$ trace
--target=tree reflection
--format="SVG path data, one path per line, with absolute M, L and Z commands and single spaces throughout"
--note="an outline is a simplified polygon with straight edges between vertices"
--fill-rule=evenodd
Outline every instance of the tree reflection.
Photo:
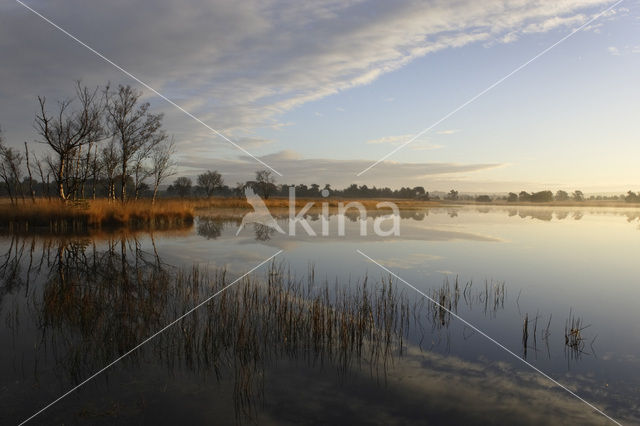
M 204 237 L 208 239 L 214 239 L 219 238 L 223 229 L 224 229 L 225 221 L 219 218 L 212 217 L 206 216 L 199 216 L 197 222 L 197 234 Z
M 306 279 L 295 278 L 284 264 L 272 263 L 263 280 L 248 276 L 123 360 L 129 366 L 159 365 L 168 372 L 180 371 L 199 375 L 210 375 L 233 384 L 234 413 L 241 419 L 252 419 L 255 406 L 263 397 L 265 373 L 280 360 L 331 367 L 340 379 L 359 370 L 369 371 L 376 377 L 385 378 L 388 366 L 407 349 L 407 342 L 431 342 L 432 349 L 445 337 L 450 342 L 450 325 L 460 309 L 470 310 L 479 306 L 486 317 L 493 318 L 504 308 L 506 296 L 505 284 L 486 281 L 481 285 L 447 281 L 427 293 L 438 305 L 423 298 L 414 298 L 399 290 L 391 276 L 371 285 L 365 276 L 357 286 L 335 286 L 316 282 L 312 267 Z M 79 383 L 230 283 L 231 279 L 224 270 L 210 271 L 201 268 L 179 269 L 164 263 L 157 253 L 153 236 L 149 245 L 133 235 L 122 234 L 99 241 L 88 238 L 53 239 L 15 236 L 7 240 L 6 252 L 0 259 L 0 297 L 14 295 L 24 289 L 28 310 L 13 309 L 6 313 L 5 323 L 15 338 L 37 343 L 27 346 L 36 351 L 33 372 L 35 381 L 43 380 L 48 371 L 63 372 L 64 385 Z M 203 229 L 220 231 L 216 221 L 203 222 Z M 35 331 L 26 333 L 28 323 L 35 323 Z M 270 236 L 269 228 L 258 231 Z
M 211 373 L 220 380 L 233 379 L 235 411 L 238 416 L 250 416 L 253 404 L 260 400 L 265 368 L 280 358 L 333 366 L 340 377 L 347 374 L 354 368 L 365 367 L 375 374 L 384 375 L 390 358 L 401 351 L 408 321 L 408 300 L 400 296 L 392 282 L 367 287 L 366 282 L 359 291 L 336 292 L 327 285 L 314 285 L 312 275 L 304 282 L 293 277 L 282 264 L 270 264 L 266 281 L 260 283 L 254 278 L 246 278 L 159 335 L 141 350 L 131 354 L 122 362 L 135 365 L 144 360 L 165 366 L 168 371 L 179 370 L 196 373 Z M 53 366 L 47 365 L 48 354 L 52 356 L 55 370 L 65 372 L 70 383 L 79 383 L 230 283 L 225 271 L 210 272 L 197 268 L 182 270 L 165 265 L 153 250 L 147 251 L 136 237 L 123 236 L 97 244 L 88 238 L 42 242 L 39 262 L 44 266 L 39 277 L 39 291 L 29 293 L 29 311 L 14 314 L 22 320 L 10 323 L 15 333 L 19 333 L 20 324 L 31 321 L 37 326 L 37 334 L 27 337 L 43 343 L 36 345 L 35 380 Z M 25 285 L 23 268 L 30 244 L 17 238 L 11 242 L 3 267 L 7 273 L 3 274 L 2 287 L 4 292 L 13 292 Z

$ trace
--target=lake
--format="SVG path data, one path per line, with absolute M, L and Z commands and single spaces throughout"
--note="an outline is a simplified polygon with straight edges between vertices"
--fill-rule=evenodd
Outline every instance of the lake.
M 401 211 L 400 236 L 377 236 L 373 231 L 374 216 L 366 220 L 367 235 L 360 235 L 360 221 L 350 215 L 343 236 L 337 234 L 339 218 L 333 215 L 328 222 L 329 235 L 322 237 L 320 217 L 311 214 L 308 222 L 318 235 L 311 237 L 299 226 L 295 237 L 258 225 L 248 225 L 236 236 L 240 217 L 224 218 L 203 210 L 192 228 L 154 233 L 106 233 L 64 236 L 25 234 L 0 236 L 0 424 L 20 423 L 124 354 L 128 355 L 29 421 L 34 424 L 214 423 L 493 424 L 613 424 L 610 420 L 533 369 L 531 364 L 614 419 L 626 424 L 640 423 L 640 273 L 640 209 L 459 206 Z M 133 352 L 128 351 L 182 315 L 186 316 Z M 234 281 L 278 252 L 273 259 L 240 280 Z M 193 312 L 189 310 L 218 292 L 216 297 Z M 287 218 L 278 221 L 287 230 Z

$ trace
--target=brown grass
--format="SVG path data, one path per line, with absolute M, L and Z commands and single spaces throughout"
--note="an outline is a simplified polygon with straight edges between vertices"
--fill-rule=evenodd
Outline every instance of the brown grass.
M 105 200 L 88 200 L 64 203 L 58 200 L 43 200 L 28 201 L 12 205 L 4 203 L 0 205 L 0 224 L 4 227 L 16 231 L 20 230 L 25 231 L 35 228 L 43 228 L 56 232 L 79 231 L 88 229 L 113 228 L 167 228 L 177 226 L 191 225 L 194 218 L 194 206 L 192 202 L 176 200 L 162 200 L 152 204 L 150 200 L 140 200 L 130 201 L 124 204 Z

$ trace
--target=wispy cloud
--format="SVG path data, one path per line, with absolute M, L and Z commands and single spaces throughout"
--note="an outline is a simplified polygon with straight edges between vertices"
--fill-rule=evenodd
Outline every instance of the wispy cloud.
M 399 69 L 419 57 L 441 50 L 494 39 L 510 42 L 523 33 L 539 33 L 584 22 L 597 7 L 607 4 L 607 0 L 571 0 L 560 2 L 492 1 L 428 2 L 388 2 L 373 0 L 299 2 L 269 1 L 234 2 L 203 0 L 159 0 L 150 5 L 141 1 L 88 3 L 80 0 L 53 0 L 35 5 L 41 12 L 151 84 L 221 130 L 238 136 L 257 128 L 277 126 L 282 113 L 303 104 L 358 86 L 369 84 L 384 74 Z M 24 87 L 34 94 L 51 94 L 74 78 L 90 76 L 91 81 L 121 80 L 122 76 L 107 69 L 104 64 L 57 34 L 18 5 L 7 5 L 0 16 L 0 47 L 3 57 L 13 58 L 4 62 L 0 72 L 5 100 L 1 112 L 24 104 Z
M 374 139 L 368 140 L 367 143 L 370 144 L 390 144 L 395 145 L 404 142 L 412 137 L 414 135 L 408 134 L 404 135 L 386 136 Z
M 504 166 L 499 163 L 432 163 L 384 162 L 379 165 L 376 174 L 368 177 L 366 181 L 355 177 L 352 171 L 367 164 L 370 159 L 350 159 L 308 158 L 295 151 L 285 150 L 272 154 L 263 156 L 260 158 L 283 172 L 285 176 L 283 183 L 330 183 L 335 186 L 342 186 L 354 183 L 366 183 L 380 186 L 423 185 L 427 182 L 439 179 L 472 177 L 473 173 Z M 180 155 L 181 173 L 187 175 L 194 175 L 208 169 L 215 169 L 221 172 L 227 182 L 243 181 L 252 178 L 257 167 L 249 157 L 240 157 L 232 160 L 206 156 L 202 153 L 192 154 L 188 152 Z
M 380 144 L 399 145 L 404 142 L 411 139 L 414 135 L 409 134 L 405 135 L 387 136 L 375 139 L 368 140 L 366 144 Z M 424 139 L 418 139 L 413 142 L 410 148 L 416 151 L 422 151 L 440 149 L 444 147 L 443 145 L 431 143 Z M 456 131 L 450 131 L 454 133 Z M 444 134 L 450 134 L 449 132 Z

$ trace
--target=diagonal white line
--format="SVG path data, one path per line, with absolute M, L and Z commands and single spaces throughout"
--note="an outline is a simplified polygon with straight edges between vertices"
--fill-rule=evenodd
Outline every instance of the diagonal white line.
M 151 91 L 164 100 L 181 111 L 188 116 L 211 131 L 231 144 L 238 149 L 280 176 L 284 176 L 281 173 L 234 142 L 218 131 L 176 103 L 134 75 L 111 60 L 67 31 L 20 0 L 15 1 L 24 7 L 84 47 L 114 67 L 146 88 Z
M 588 406 L 609 420 L 616 424 L 621 426 L 621 423 L 614 419 L 592 404 L 575 393 L 541 370 L 522 358 L 518 355 L 490 336 L 477 327 L 439 303 L 435 300 L 393 272 L 358 249 L 355 250 L 367 259 L 381 268 L 388 273 L 414 290 L 434 304 L 465 324 L 466 325 L 486 338 L 508 353 L 534 370 Z
M 617 2 L 603 10 L 579 27 L 539 53 L 535 56 L 489 86 L 438 120 L 434 123 L 391 151 L 375 162 L 355 175 L 360 176 L 408 145 L 413 142 L 418 138 L 438 125 L 470 104 L 530 64 L 581 30 L 618 5 L 625 0 L 618 0 Z
M 63 399 L 76 390 L 135 351 L 177 323 L 216 297 L 251 273 L 265 264 L 283 252 L 283 250 L 280 250 L 245 273 L 229 284 L 210 296 L 176 319 L 116 359 L 62 395 L 23 421 L 18 425 L 23 425 Z

